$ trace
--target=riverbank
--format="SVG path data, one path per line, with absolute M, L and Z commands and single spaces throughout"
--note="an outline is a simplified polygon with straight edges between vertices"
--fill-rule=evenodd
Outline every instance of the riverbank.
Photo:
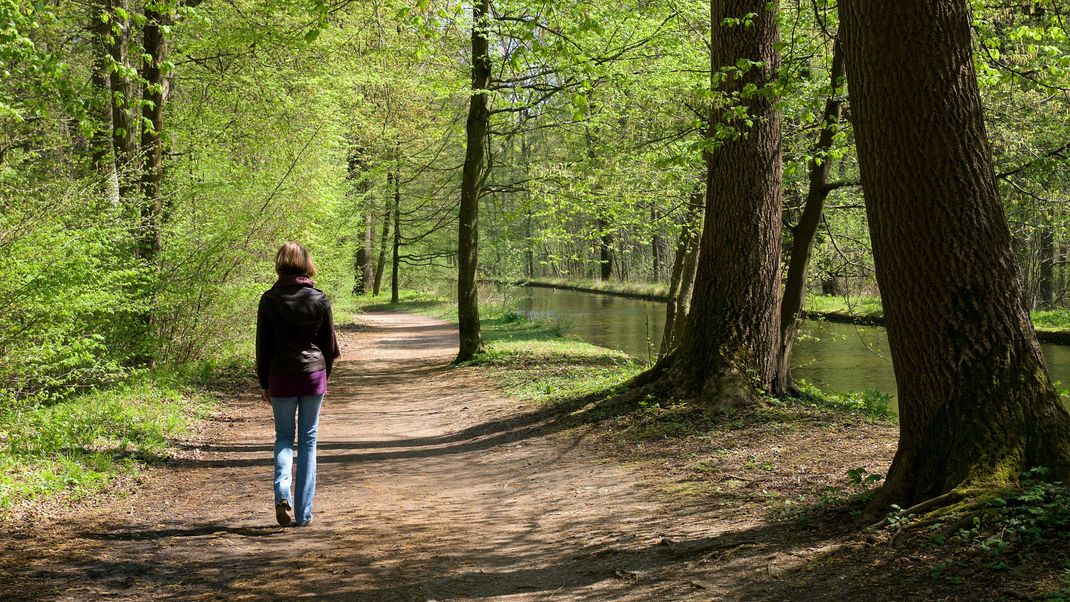
M 885 322 L 879 297 L 867 296 L 845 298 L 841 296 L 808 295 L 803 313 L 804 318 L 810 320 L 822 320 L 838 323 L 883 327 Z M 494 280 L 499 284 L 568 290 L 659 302 L 668 302 L 668 285 L 657 283 L 623 283 L 610 281 L 539 278 L 540 279 Z M 1070 308 L 1049 310 L 1032 310 L 1031 315 L 1038 338 L 1042 342 L 1060 345 L 1070 345 Z

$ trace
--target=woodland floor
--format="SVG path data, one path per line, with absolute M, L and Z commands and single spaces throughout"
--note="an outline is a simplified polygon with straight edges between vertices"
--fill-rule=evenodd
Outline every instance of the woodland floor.
M 956 569 L 946 566 L 934 576 L 932 552 L 894 549 L 883 535 L 860 535 L 856 506 L 846 503 L 812 507 L 812 513 L 777 517 L 762 501 L 804 490 L 814 492 L 861 460 L 886 463 L 895 447 L 893 426 L 821 427 L 810 437 L 790 433 L 731 446 L 716 479 L 701 481 L 698 494 L 681 494 L 694 479 L 683 473 L 684 459 L 653 461 L 650 450 L 634 454 L 608 440 L 596 423 L 565 422 L 560 412 L 534 409 L 504 396 L 474 368 L 449 368 L 456 346 L 456 327 L 417 314 L 365 313 L 360 326 L 342 333 L 343 352 L 321 418 L 315 522 L 307 529 L 276 527 L 271 508 L 271 414 L 252 392 L 232 398 L 178 460 L 150 469 L 132 494 L 6 525 L 0 544 L 0 599 L 162 599 L 225 600 L 309 598 L 347 600 L 716 600 L 1003 599 L 1021 594 L 1010 583 L 1035 592 L 1032 569 L 1016 575 L 975 572 L 947 579 Z M 764 458 L 809 450 L 805 467 L 791 459 L 763 482 Z

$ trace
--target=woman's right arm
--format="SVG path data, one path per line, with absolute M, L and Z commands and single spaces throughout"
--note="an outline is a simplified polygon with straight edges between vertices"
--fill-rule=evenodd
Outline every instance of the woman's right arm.
M 266 308 L 266 299 L 262 295 L 258 308 L 255 349 L 255 363 L 258 380 L 262 390 L 267 390 L 269 386 L 269 373 L 274 341 L 270 320 L 268 318 Z

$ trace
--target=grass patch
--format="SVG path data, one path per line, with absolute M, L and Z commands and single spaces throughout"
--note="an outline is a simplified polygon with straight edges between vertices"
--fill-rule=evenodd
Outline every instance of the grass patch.
M 798 398 L 792 398 L 784 401 L 776 400 L 772 403 L 783 403 L 796 404 L 818 409 L 832 411 L 836 413 L 862 417 L 871 420 L 881 422 L 897 422 L 897 414 L 892 410 L 891 396 L 874 389 L 850 393 L 829 393 L 823 391 L 803 380 L 796 384 L 803 394 Z
M 831 314 L 847 316 L 854 316 L 872 319 L 883 319 L 883 311 L 880 298 L 875 296 L 864 296 L 845 298 L 841 296 L 810 295 L 806 298 L 804 310 L 816 314 Z
M 134 474 L 145 464 L 164 460 L 172 455 L 175 441 L 183 437 L 213 406 L 212 396 L 175 384 L 181 380 L 197 374 L 173 374 L 166 375 L 145 375 L 134 381 L 109 390 L 89 393 L 52 405 L 12 409 L 0 414 L 0 515 L 17 503 L 63 494 L 74 500 L 96 493 L 117 476 Z

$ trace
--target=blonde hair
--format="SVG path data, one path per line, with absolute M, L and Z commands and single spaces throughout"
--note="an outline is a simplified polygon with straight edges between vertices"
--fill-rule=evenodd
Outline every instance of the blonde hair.
M 302 244 L 295 242 L 288 242 L 281 246 L 276 255 L 275 262 L 275 269 L 278 276 L 289 275 L 301 275 L 312 277 L 316 275 L 316 268 L 308 251 Z

